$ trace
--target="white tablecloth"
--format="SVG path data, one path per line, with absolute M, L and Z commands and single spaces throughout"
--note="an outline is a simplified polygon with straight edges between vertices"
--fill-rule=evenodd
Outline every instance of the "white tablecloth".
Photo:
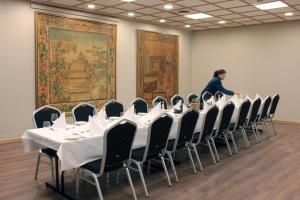
M 98 159 L 102 156 L 103 152 L 103 141 L 104 131 L 100 133 L 95 135 L 91 135 L 88 131 L 88 125 L 77 126 L 73 126 L 68 128 L 68 130 L 63 129 L 59 130 L 52 130 L 48 128 L 30 129 L 25 132 L 22 137 L 23 144 L 25 152 L 30 152 L 38 150 L 42 148 L 50 148 L 56 150 L 59 158 L 61 162 L 61 171 L 79 167 L 84 164 L 94 160 Z M 136 134 L 134 141 L 133 148 L 136 149 L 145 146 L 147 141 L 148 131 L 148 126 L 144 124 L 145 118 L 152 119 L 151 115 L 147 115 L 139 118 L 138 120 L 142 121 L 142 125 L 138 126 Z M 175 114 L 169 111 L 168 113 L 174 118 L 173 123 L 170 132 L 169 139 L 175 139 L 177 135 L 180 114 Z M 202 128 L 204 115 L 206 111 L 201 111 L 194 132 L 200 132 Z M 66 140 L 64 136 L 76 133 L 82 136 L 82 138 L 75 140 Z M 117 122 L 115 121 L 113 122 L 106 122 L 106 128 Z M 236 115 L 232 121 L 235 122 L 237 114 L 237 108 L 235 109 Z M 217 106 L 221 107 L 224 106 L 220 104 Z

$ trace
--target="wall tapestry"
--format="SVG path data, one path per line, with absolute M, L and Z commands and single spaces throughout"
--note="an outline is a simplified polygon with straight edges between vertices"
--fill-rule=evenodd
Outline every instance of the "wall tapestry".
M 145 99 L 150 103 L 155 97 L 159 95 L 164 97 L 169 100 L 174 94 L 178 93 L 178 36 L 146 31 L 138 30 L 137 49 L 138 49 L 137 66 L 137 96 Z
M 115 99 L 116 95 L 116 25 L 102 23 L 41 13 L 36 13 L 36 106 L 39 107 L 46 104 L 57 107 L 63 111 L 68 112 L 76 105 L 81 102 L 87 102 L 93 104 L 98 107 L 105 103 L 109 99 Z

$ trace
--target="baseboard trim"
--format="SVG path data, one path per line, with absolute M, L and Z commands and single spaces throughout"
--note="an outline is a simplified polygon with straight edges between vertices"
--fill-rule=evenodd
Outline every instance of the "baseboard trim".
M 6 144 L 10 143 L 19 142 L 21 141 L 21 138 L 12 138 L 10 139 L 6 139 L 0 140 L 0 144 Z
M 273 122 L 280 123 L 289 124 L 293 124 L 296 125 L 294 124 L 299 125 L 300 123 L 300 122 L 291 121 L 277 120 L 273 120 Z

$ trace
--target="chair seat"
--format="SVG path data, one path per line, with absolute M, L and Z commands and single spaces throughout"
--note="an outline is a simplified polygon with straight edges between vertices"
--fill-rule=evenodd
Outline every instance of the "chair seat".
M 131 158 L 137 161 L 142 161 L 143 159 L 144 154 L 145 150 L 145 147 L 141 147 L 143 148 L 136 149 L 132 151 Z
M 57 156 L 57 151 L 49 148 L 43 148 L 45 149 L 41 149 L 42 153 L 46 154 L 51 157 L 53 157 Z
M 93 161 L 86 164 L 80 167 L 86 169 L 96 174 L 99 174 L 100 172 L 100 168 L 102 160 L 103 159 L 100 159 Z

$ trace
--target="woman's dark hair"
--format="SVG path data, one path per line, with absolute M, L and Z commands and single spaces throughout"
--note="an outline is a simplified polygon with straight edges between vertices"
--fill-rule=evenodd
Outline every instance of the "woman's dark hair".
M 227 72 L 223 69 L 219 69 L 221 70 L 217 70 L 215 71 L 213 76 L 216 77 L 220 77 L 218 76 Z

